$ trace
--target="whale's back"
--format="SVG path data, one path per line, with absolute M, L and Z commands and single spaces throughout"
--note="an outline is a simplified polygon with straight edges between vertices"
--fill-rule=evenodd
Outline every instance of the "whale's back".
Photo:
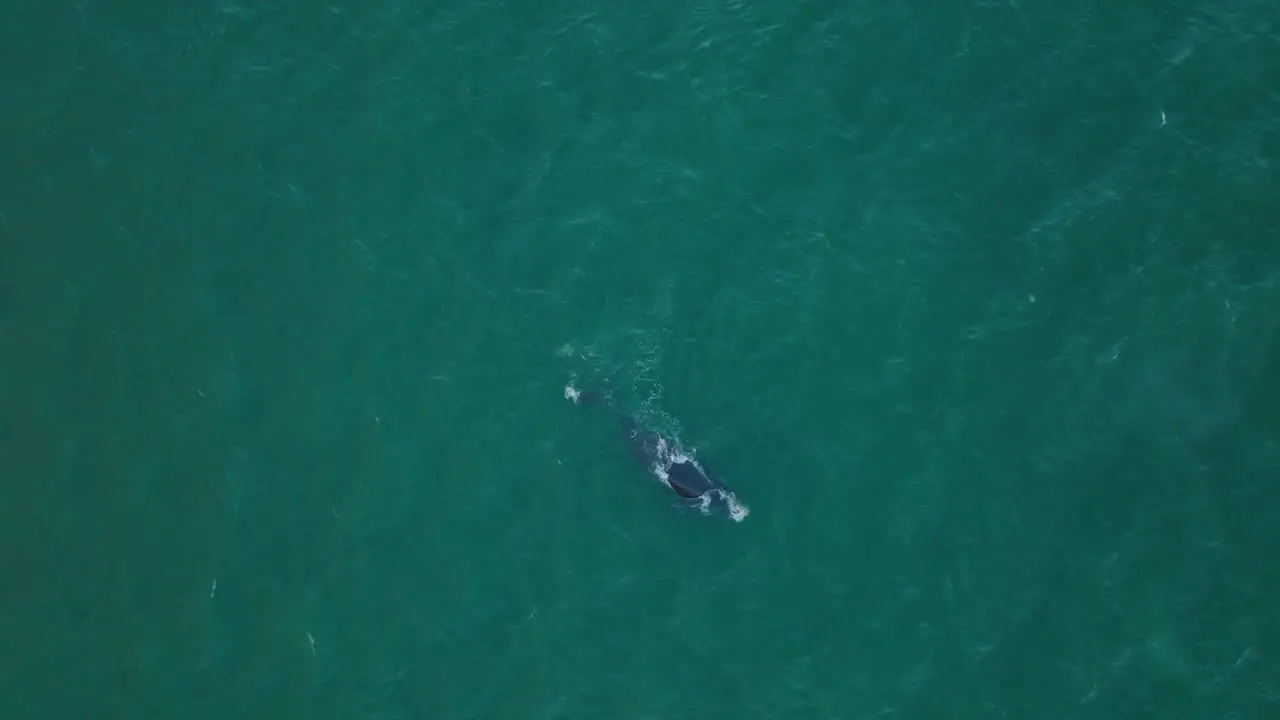
M 696 498 L 720 486 L 694 463 L 689 461 L 673 463 L 668 469 L 666 479 L 671 488 L 680 495 L 687 498 Z

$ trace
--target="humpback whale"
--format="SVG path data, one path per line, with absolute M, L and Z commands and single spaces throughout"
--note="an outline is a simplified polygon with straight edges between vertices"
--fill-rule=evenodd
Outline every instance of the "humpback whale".
M 616 413 L 616 419 L 628 442 L 634 457 L 665 485 L 683 499 L 706 514 L 714 510 L 723 512 L 739 523 L 749 514 L 749 510 L 723 482 L 692 456 L 682 451 L 678 445 L 657 431 L 643 426 L 633 417 L 624 413 Z M 576 404 L 595 404 L 609 398 L 596 391 L 579 391 L 570 385 L 565 388 L 565 397 Z

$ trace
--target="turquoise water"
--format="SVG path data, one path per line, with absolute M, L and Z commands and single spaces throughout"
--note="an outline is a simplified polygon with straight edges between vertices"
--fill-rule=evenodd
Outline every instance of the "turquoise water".
M 1280 14 L 1270 2 L 1035 2 L 355 3 L 100 3 L 8 5 L 0 116 L 0 714 L 7 718 L 1266 718 L 1280 702 L 1279 549 L 1280 256 L 1276 164 L 1280 151 Z M 683 510 L 630 456 L 607 409 L 566 402 L 567 386 L 613 388 L 621 408 L 674 437 L 723 476 L 752 511 L 742 524 Z

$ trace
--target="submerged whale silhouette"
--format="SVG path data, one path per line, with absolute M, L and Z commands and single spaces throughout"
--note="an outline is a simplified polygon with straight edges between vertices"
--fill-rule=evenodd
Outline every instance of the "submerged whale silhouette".
M 632 416 L 617 412 L 616 418 L 630 445 L 633 455 L 664 484 L 682 498 L 689 500 L 705 514 L 714 509 L 725 512 L 731 519 L 741 522 L 750 511 L 721 480 L 690 455 L 686 454 L 674 443 L 657 431 L 643 426 Z M 564 395 L 574 403 L 590 405 L 609 400 L 607 396 L 595 391 L 580 391 L 568 385 Z

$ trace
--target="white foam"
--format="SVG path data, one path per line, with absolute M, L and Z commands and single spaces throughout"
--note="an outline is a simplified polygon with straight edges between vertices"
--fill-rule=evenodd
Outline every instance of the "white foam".
M 749 515 L 750 511 L 748 507 L 737 499 L 735 494 L 731 492 L 726 493 L 722 492 L 727 505 L 729 517 L 736 522 L 741 522 Z
M 571 382 L 564 387 L 564 395 L 565 399 L 569 400 L 576 404 L 580 403 L 581 391 L 575 388 Z

